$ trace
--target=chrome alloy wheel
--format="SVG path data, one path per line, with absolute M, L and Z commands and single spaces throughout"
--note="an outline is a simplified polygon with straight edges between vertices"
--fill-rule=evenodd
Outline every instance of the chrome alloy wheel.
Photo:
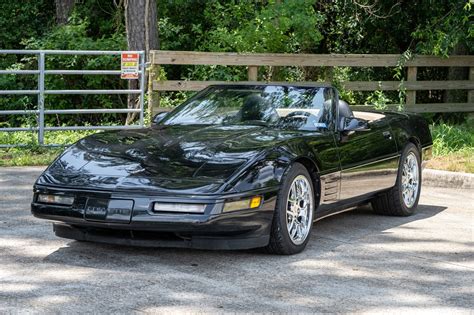
M 314 198 L 311 185 L 308 179 L 303 175 L 298 175 L 291 184 L 287 199 L 286 220 L 288 233 L 292 242 L 296 245 L 302 244 L 306 239 L 312 226 L 314 203 Z
M 417 198 L 419 185 L 419 169 L 418 162 L 417 158 L 413 152 L 409 152 L 405 159 L 403 163 L 401 183 L 402 187 L 402 195 L 404 203 L 406 207 L 410 208 L 414 205 Z

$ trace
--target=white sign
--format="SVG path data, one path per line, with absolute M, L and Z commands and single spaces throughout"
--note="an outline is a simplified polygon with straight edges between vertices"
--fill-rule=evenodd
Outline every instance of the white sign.
M 132 52 L 128 52 L 126 53 L 122 53 L 121 56 L 121 79 L 138 79 L 139 77 L 139 54 L 137 53 Z

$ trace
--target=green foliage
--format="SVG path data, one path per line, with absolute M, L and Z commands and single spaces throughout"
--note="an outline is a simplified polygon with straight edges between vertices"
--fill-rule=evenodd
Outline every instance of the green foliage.
M 404 84 L 405 80 L 404 75 L 405 70 L 404 68 L 407 62 L 411 60 L 414 57 L 410 49 L 409 49 L 404 52 L 401 55 L 398 61 L 397 60 L 397 65 L 394 69 L 394 73 L 393 77 L 400 82 L 397 89 L 398 93 L 399 105 L 398 109 L 399 111 L 403 110 L 404 105 L 406 100 L 406 89 Z
M 56 145 L 69 145 L 86 136 L 97 132 L 98 131 L 86 130 L 68 130 L 64 131 L 53 131 L 45 133 L 45 144 Z M 4 132 L 0 133 L 0 144 L 4 145 L 8 145 L 21 144 L 26 146 L 32 148 L 38 147 L 38 140 L 37 132 L 26 132 L 22 131 L 20 132 Z
M 169 17 L 164 17 L 158 20 L 158 27 L 160 31 L 159 35 L 161 40 L 162 40 L 161 45 L 164 50 L 182 50 L 186 48 L 186 43 L 192 43 L 191 34 L 190 32 L 186 32 L 184 25 L 176 25 L 171 21 Z
M 272 1 L 266 3 L 247 0 L 241 1 L 224 1 L 213 0 L 192 2 L 180 1 L 159 5 L 158 12 L 164 12 L 159 21 L 162 49 L 192 50 L 226 52 L 268 52 L 289 53 L 302 52 L 314 49 L 322 39 L 320 27 L 325 18 L 311 6 L 313 2 L 308 0 L 294 1 L 283 1 L 279 3 Z M 195 67 L 186 67 L 176 74 L 172 70 L 168 70 L 170 77 L 206 80 L 225 80 L 230 81 L 245 80 L 247 75 L 246 69 L 242 67 L 197 66 Z M 277 77 L 281 80 L 295 81 L 302 78 L 301 69 L 290 68 L 279 71 L 277 76 L 273 69 L 266 69 L 263 80 L 273 71 L 273 79 Z M 184 11 L 193 12 L 192 16 L 183 17 Z
M 349 103 L 352 104 L 356 104 L 355 95 L 353 91 L 347 90 L 344 87 L 343 82 L 352 80 L 351 79 L 351 68 L 347 67 L 334 67 L 333 70 L 333 82 L 334 86 L 338 89 L 340 99 L 344 100 Z
M 31 39 L 25 42 L 27 49 L 52 49 L 75 50 L 120 50 L 126 48 L 125 37 L 120 34 L 113 34 L 109 37 L 92 38 L 87 35 L 90 25 L 89 19 L 79 17 L 75 12 L 70 19 L 68 24 L 58 27 L 41 39 Z M 45 79 L 45 88 L 50 89 L 107 89 L 111 87 L 118 89 L 127 89 L 127 82 L 116 76 L 100 75 L 48 75 Z M 126 107 L 126 96 L 120 95 L 47 95 L 45 102 L 45 108 L 51 109 L 94 108 L 109 108 Z M 75 55 L 71 56 L 57 55 L 49 55 L 46 60 L 46 69 L 65 69 L 69 70 L 80 69 L 88 70 L 101 69 L 118 69 L 120 64 L 120 56 L 93 56 Z M 117 121 L 117 115 L 113 114 L 105 115 L 67 115 L 46 116 L 46 123 L 61 125 L 62 123 L 79 124 L 85 120 L 92 124 L 99 122 L 112 122 Z M 37 62 L 35 60 L 25 62 Z
M 460 125 L 452 125 L 441 122 L 441 123 L 431 125 L 431 130 L 433 138 L 433 156 L 441 156 L 457 152 L 470 152 L 470 154 L 474 154 L 474 126 L 468 123 Z
M 433 6 L 434 10 L 438 10 L 438 14 L 434 15 L 425 23 L 419 25 L 412 35 L 414 39 L 418 40 L 417 47 L 417 51 L 424 54 L 430 54 L 447 57 L 459 46 L 466 46 L 471 52 L 474 48 L 474 26 L 472 22 L 474 16 L 471 9 L 472 5 L 470 0 L 456 0 L 448 2 L 447 8 L 440 6 Z M 442 10 L 445 12 L 440 12 Z
M 21 45 L 27 49 L 80 50 L 121 50 L 127 48 L 122 24 L 115 24 L 116 20 L 104 18 L 107 14 L 100 10 L 92 10 L 91 6 L 100 2 L 90 0 L 81 5 L 77 5 L 69 20 L 68 24 L 52 27 L 44 36 L 28 38 L 21 40 Z M 116 76 L 102 75 L 46 75 L 45 80 L 45 89 L 106 89 L 110 88 L 121 89 L 127 89 L 127 82 Z M 45 99 L 45 108 L 52 109 L 122 108 L 126 107 L 126 96 L 122 95 L 47 95 Z M 55 69 L 68 70 L 83 69 L 87 70 L 98 69 L 120 69 L 120 56 L 78 56 L 48 55 L 46 59 L 46 69 Z M 100 123 L 116 123 L 123 120 L 125 116 L 120 114 L 89 114 L 87 115 L 46 115 L 45 120 L 47 124 L 59 126 L 64 124 L 71 125 L 83 125 L 84 120 L 90 124 Z M 37 83 L 36 76 L 7 75 L 9 76 L 0 76 L 0 89 L 36 89 Z M 36 96 L 19 97 L 14 95 L 0 97 L 0 108 L 16 110 L 21 109 L 32 110 L 37 109 Z M 37 56 L 26 56 L 7 68 L 12 69 L 37 69 Z M 30 125 L 32 124 L 25 122 L 25 117 L 31 121 L 31 117 L 13 115 L 2 123 L 9 126 Z M 87 12 L 92 12 L 91 17 L 98 17 L 91 22 Z M 102 30 L 110 34 L 101 34 Z
M 60 145 L 60 147 L 41 147 L 38 145 L 36 132 L 4 132 L 0 133 L 0 144 L 15 145 L 22 144 L 26 146 L 3 149 L 0 149 L 0 166 L 14 166 L 37 165 L 47 165 L 51 163 L 59 153 L 61 153 L 64 148 L 64 146 L 72 144 L 80 139 L 98 131 L 57 131 L 53 132 L 45 132 L 45 143 L 48 144 Z
M 109 37 L 101 36 L 97 37 L 89 35 L 91 24 L 89 17 L 82 17 L 76 12 L 74 12 L 69 19 L 68 24 L 62 25 L 54 28 L 47 34 L 43 37 L 39 38 L 30 38 L 21 42 L 23 43 L 27 49 L 61 49 L 66 50 L 70 49 L 79 50 L 112 50 L 123 49 L 126 47 L 125 36 L 119 33 L 111 33 Z M 69 61 L 69 65 L 73 66 L 77 65 L 77 60 L 73 60 Z
M 375 109 L 379 110 L 383 110 L 387 109 L 387 105 L 391 103 L 391 101 L 380 88 L 368 96 L 366 100 L 365 105 L 373 105 Z M 379 83 L 379 88 L 380 86 L 380 81 Z
M 401 64 L 410 58 L 406 52 L 414 54 L 449 55 L 454 53 L 463 54 L 472 54 L 473 48 L 474 25 L 472 21 L 471 5 L 469 0 L 407 1 L 355 1 L 335 0 L 317 2 L 316 7 L 326 18 L 321 30 L 323 37 L 318 50 L 313 51 L 319 53 L 388 53 L 401 54 Z M 392 69 L 385 68 L 365 69 L 351 68 L 348 74 L 349 80 L 367 80 L 376 81 L 393 79 L 393 75 L 400 83 L 398 90 L 394 92 L 386 92 L 387 97 L 398 102 L 400 109 L 405 102 L 406 91 L 404 84 L 406 77 L 406 71 L 400 63 L 391 75 Z M 443 101 L 443 92 L 437 91 L 417 93 L 417 101 L 421 103 L 437 103 Z M 448 72 L 430 69 L 420 69 L 418 74 L 425 80 L 445 80 Z M 365 101 L 370 94 L 363 92 L 351 93 L 352 104 L 360 104 Z
M 179 92 L 170 92 L 162 93 L 160 96 L 160 107 L 167 108 L 173 108 L 181 104 L 187 99 L 191 97 L 194 93 L 195 92 L 185 92 L 181 91 Z
M 341 98 L 352 104 L 373 104 L 380 110 L 390 103 L 405 104 L 406 62 L 416 54 L 448 56 L 454 53 L 472 54 L 474 50 L 474 26 L 471 0 L 378 1 L 364 0 L 357 1 L 337 0 L 330 1 L 290 0 L 275 1 L 229 0 L 175 0 L 170 1 L 157 1 L 158 22 L 161 50 L 275 53 L 384 53 L 401 54 L 396 68 L 341 67 L 327 68 L 299 67 L 268 67 L 259 69 L 259 80 L 300 81 L 325 81 L 331 78 L 341 94 Z M 34 1 L 4 1 L 0 3 L 0 49 L 36 49 L 121 50 L 126 48 L 123 6 L 116 6 L 121 1 L 99 0 L 86 0 L 76 1 L 74 10 L 67 24 L 56 26 L 54 1 L 38 0 Z M 222 80 L 230 81 L 247 80 L 246 67 L 200 66 L 165 66 L 160 68 L 159 79 Z M 473 122 L 458 126 L 439 122 L 432 126 L 435 154 L 439 155 L 451 152 L 473 152 Z M 0 133 L 0 143 L 28 143 L 28 149 L 13 149 L 0 151 L 0 160 L 11 164 L 34 163 L 46 162 L 56 154 L 37 148 L 36 133 Z M 126 97 L 114 95 L 47 95 L 45 108 L 54 109 L 126 107 Z M 128 82 L 111 76 L 47 75 L 46 82 L 47 89 L 77 89 L 126 88 Z M 47 69 L 119 69 L 118 57 L 65 56 L 51 56 L 46 61 Z M 46 121 L 49 126 L 96 124 L 114 124 L 122 122 L 126 116 L 118 114 L 95 115 L 46 115 Z M 400 84 L 397 91 L 352 92 L 344 89 L 344 81 L 383 81 L 396 79 Z M 17 89 L 37 89 L 36 76 L 0 75 L 0 90 Z M 1 96 L 0 109 L 16 109 L 33 110 L 37 108 L 36 96 Z M 37 58 L 29 56 L 0 56 L 0 69 L 36 69 Z M 36 126 L 36 115 L 0 116 L 0 127 Z M 91 132 L 46 132 L 46 143 L 70 143 Z M 164 107 L 173 107 L 185 100 L 192 93 L 184 92 L 161 93 L 160 105 Z M 444 80 L 448 76 L 446 69 L 434 68 L 418 68 L 419 80 Z M 444 95 L 441 91 L 417 92 L 417 101 L 421 103 L 442 102 Z M 427 117 L 433 121 L 457 122 L 465 120 L 465 115 L 433 114 Z
M 203 38 L 199 50 L 250 52 L 297 52 L 304 51 L 318 44 L 322 37 L 318 28 L 325 18 L 312 7 L 313 1 L 306 0 L 296 1 L 284 1 L 280 3 L 269 1 L 267 5 L 256 5 L 254 1 L 245 1 L 222 3 L 218 1 L 210 1 L 204 12 L 205 17 L 215 26 L 207 32 L 201 32 Z
M 28 147 L 24 148 L 6 149 L 0 149 L 0 167 L 5 166 L 25 166 L 44 165 L 48 165 L 62 152 L 63 148 L 54 148 L 36 147 L 34 148 Z
M 0 144 L 5 145 L 22 145 L 11 148 L 0 148 L 0 166 L 14 166 L 37 165 L 48 165 L 63 151 L 66 146 L 70 145 L 87 136 L 99 132 L 96 130 L 68 130 L 64 131 L 54 131 L 46 132 L 44 142 L 47 145 L 53 145 L 53 147 L 43 147 L 38 144 L 38 136 L 37 132 L 0 132 Z
M 365 0 L 357 1 L 335 0 L 331 1 L 291 0 L 276 1 L 230 0 L 175 0 L 171 1 L 157 1 L 158 23 L 161 49 L 202 51 L 276 53 L 392 53 L 401 55 L 399 63 L 395 68 L 360 68 L 338 67 L 333 69 L 306 67 L 260 67 L 258 80 L 287 81 L 325 81 L 332 79 L 341 92 L 341 97 L 352 104 L 375 103 L 379 109 L 392 101 L 403 105 L 405 98 L 406 62 L 415 54 L 430 54 L 446 56 L 453 53 L 473 53 L 474 33 L 472 3 L 468 0 L 377 1 Z M 68 24 L 56 26 L 54 1 L 39 0 L 34 1 L 1 2 L 0 7 L 0 25 L 4 31 L 0 35 L 0 48 L 59 49 L 89 49 L 120 50 L 126 48 L 123 6 L 116 6 L 121 1 L 99 0 L 77 0 Z M 223 80 L 230 81 L 247 80 L 247 69 L 243 67 L 202 66 L 164 66 L 162 79 Z M 108 95 L 47 95 L 46 107 L 50 109 L 95 108 L 126 107 L 126 96 Z M 111 76 L 48 75 L 46 84 L 49 89 L 80 89 L 125 88 L 128 82 Z M 46 64 L 49 69 L 118 69 L 118 57 L 53 56 L 47 59 Z M 46 122 L 51 125 L 74 125 L 123 122 L 125 116 L 121 114 L 85 115 L 46 115 Z M 397 91 L 354 92 L 343 89 L 343 81 L 386 81 L 394 78 L 401 83 Z M 35 89 L 37 85 L 35 76 L 0 75 L 0 89 Z M 36 96 L 1 96 L 0 109 L 36 109 Z M 22 56 L 0 57 L 0 69 L 36 69 L 36 57 Z M 15 116 L 8 117 L 0 116 L 0 124 L 7 126 L 33 125 L 35 116 Z M 418 76 L 424 80 L 442 80 L 447 78 L 447 71 L 433 68 L 419 69 Z M 441 91 L 417 92 L 417 101 L 421 103 L 442 102 L 444 95 Z M 164 93 L 160 103 L 165 106 L 173 106 L 181 102 L 186 93 Z M 446 120 L 451 115 L 443 114 Z
M 35 1 L 0 1 L 0 30 L 0 49 L 21 49 L 25 47 L 21 44 L 21 40 L 33 37 L 39 37 L 50 29 L 52 22 L 51 17 L 54 16 L 54 1 L 40 0 Z M 0 58 L 0 69 L 3 69 L 18 60 L 16 56 L 12 55 L 5 58 Z

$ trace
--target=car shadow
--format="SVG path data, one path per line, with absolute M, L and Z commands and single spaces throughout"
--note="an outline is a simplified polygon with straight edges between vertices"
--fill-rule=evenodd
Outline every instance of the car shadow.
M 181 248 L 149 248 L 75 241 L 71 240 L 66 247 L 62 247 L 44 259 L 49 262 L 96 268 L 110 268 L 109 264 L 102 264 L 104 258 L 113 259 L 115 268 L 120 267 L 122 262 L 126 267 L 130 264 L 130 260 L 134 261 L 133 266 L 139 267 L 142 260 L 133 258 L 140 257 L 159 257 L 160 264 L 167 264 L 174 267 L 183 266 L 190 266 L 195 267 L 201 264 L 213 263 L 225 257 L 230 258 L 234 261 L 245 260 L 256 255 L 268 259 L 280 260 L 283 256 L 288 261 L 297 261 L 303 257 L 320 254 L 344 244 L 356 242 L 363 242 L 363 238 L 370 235 L 383 234 L 386 230 L 412 222 L 423 220 L 436 215 L 446 209 L 447 207 L 431 205 L 419 205 L 416 214 L 408 217 L 399 217 L 381 216 L 374 213 L 368 204 L 350 211 L 334 215 L 315 222 L 313 226 L 311 238 L 306 249 L 303 253 L 291 256 L 284 256 L 272 255 L 261 249 L 237 250 L 222 250 L 218 251 Z M 77 259 L 83 257 L 87 259 Z

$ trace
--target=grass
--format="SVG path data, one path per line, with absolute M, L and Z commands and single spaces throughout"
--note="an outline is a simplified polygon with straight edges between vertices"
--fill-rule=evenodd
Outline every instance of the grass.
M 474 150 L 469 151 L 465 150 L 466 151 L 455 152 L 440 156 L 435 156 L 426 164 L 426 168 L 458 172 L 474 173 Z
M 461 172 L 474 173 L 474 124 L 471 120 L 464 124 L 460 125 L 452 125 L 444 123 L 435 124 L 431 126 L 431 130 L 433 138 L 433 157 L 427 164 L 428 168 L 451 171 Z
M 443 123 L 433 124 L 431 130 L 433 137 L 433 157 L 427 164 L 428 168 L 452 171 L 474 173 L 474 124 L 472 121 L 461 125 L 451 125 Z M 37 134 L 35 133 L 20 132 L 6 133 L 0 133 L 0 144 L 7 144 L 22 143 L 29 144 L 25 147 L 5 149 L 0 149 L 0 166 L 7 166 L 48 165 L 62 152 L 63 148 L 57 148 L 39 147 L 36 140 Z M 95 132 L 96 131 L 57 131 L 45 133 L 45 144 L 71 144 L 85 136 Z
M 25 147 L 23 148 L 0 149 L 0 166 L 27 166 L 48 165 L 62 152 L 63 148 L 52 148 L 30 147 Z
M 433 154 L 436 156 L 445 156 L 454 153 L 465 151 L 472 152 L 474 149 L 474 122 L 470 123 L 466 123 L 461 125 L 451 125 L 444 123 L 434 124 L 430 127 L 433 138 Z
M 0 149 L 0 166 L 25 166 L 48 165 L 64 150 L 64 145 L 71 144 L 84 137 L 97 131 L 54 131 L 54 132 L 45 132 L 45 144 L 52 144 L 63 145 L 63 147 L 39 147 L 37 139 L 37 133 L 25 132 L 0 132 L 0 144 L 24 144 L 27 146 L 14 148 Z

